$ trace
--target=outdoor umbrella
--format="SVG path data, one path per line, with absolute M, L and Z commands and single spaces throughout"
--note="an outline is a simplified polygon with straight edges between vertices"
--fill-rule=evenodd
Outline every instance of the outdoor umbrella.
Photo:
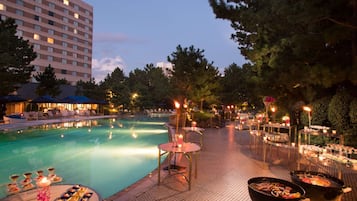
M 56 103 L 60 102 L 59 100 L 50 96 L 46 95 L 44 96 L 40 96 L 32 100 L 31 103 Z
M 79 104 L 87 104 L 94 103 L 94 101 L 85 96 L 68 96 L 61 100 L 61 101 L 66 103 Z
M 15 95 L 8 95 L 6 96 L 0 96 L 0 103 L 4 103 L 19 102 L 23 102 L 27 100 L 19 96 Z

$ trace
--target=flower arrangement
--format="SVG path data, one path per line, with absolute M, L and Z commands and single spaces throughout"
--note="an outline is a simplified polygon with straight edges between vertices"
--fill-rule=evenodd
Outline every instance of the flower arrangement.
M 275 102 L 275 98 L 274 98 L 270 96 L 264 96 L 263 98 L 263 102 L 265 106 L 266 111 L 265 112 L 266 118 L 266 122 L 269 122 L 268 111 L 270 105 L 274 102 Z

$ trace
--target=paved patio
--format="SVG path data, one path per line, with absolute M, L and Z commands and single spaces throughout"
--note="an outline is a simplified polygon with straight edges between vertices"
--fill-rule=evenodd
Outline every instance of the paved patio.
M 247 184 L 248 179 L 253 177 L 262 176 L 275 177 L 291 181 L 289 171 L 297 169 L 297 153 L 295 149 L 289 153 L 287 149 L 277 149 L 273 147 L 268 155 L 266 159 L 267 163 L 263 163 L 263 150 L 261 144 L 252 145 L 251 136 L 247 130 L 239 131 L 235 129 L 233 124 L 229 124 L 224 128 L 213 128 L 207 129 L 204 133 L 204 145 L 203 149 L 200 153 L 198 161 L 198 174 L 197 179 L 193 179 L 191 190 L 189 192 L 187 182 L 180 174 L 168 175 L 166 171 L 162 171 L 166 175 L 159 187 L 157 184 L 157 170 L 132 186 L 104 200 L 107 201 L 157 201 L 161 200 L 174 201 L 179 200 L 192 201 L 196 200 L 203 201 L 219 201 L 230 200 L 250 201 Z M 346 185 L 356 189 L 357 171 L 348 171 L 343 174 L 343 180 Z M 301 169 L 328 172 L 334 175 L 334 167 L 330 170 L 324 170 L 317 166 L 302 162 L 300 165 Z M 343 200 L 347 201 L 357 200 L 356 190 L 343 195 Z M 187 166 L 184 157 L 178 165 Z M 189 138 L 194 141 L 199 139 L 192 136 Z

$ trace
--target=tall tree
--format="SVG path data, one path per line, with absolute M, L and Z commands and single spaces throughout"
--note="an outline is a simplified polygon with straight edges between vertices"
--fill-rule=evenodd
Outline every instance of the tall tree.
M 251 65 L 247 64 L 243 65 L 243 67 L 240 67 L 234 63 L 224 70 L 224 75 L 220 81 L 221 87 L 220 94 L 223 104 L 228 105 L 234 104 L 235 105 L 241 105 L 247 103 L 251 106 L 256 107 L 263 104 L 260 97 L 257 100 L 257 86 L 255 76 L 256 78 L 256 73 L 252 71 Z
M 127 84 L 127 79 L 128 79 L 124 74 L 123 70 L 118 67 L 117 66 L 112 73 L 107 75 L 103 81 L 99 84 L 102 89 L 107 93 L 107 100 L 112 104 L 119 109 L 122 107 L 128 106 L 130 102 L 130 95 L 129 88 Z
M 97 85 L 94 78 L 91 78 L 90 81 L 85 82 L 81 80 L 77 82 L 76 87 L 77 87 L 76 94 L 79 95 L 83 95 L 92 99 L 97 100 L 104 100 L 106 99 L 106 95 L 105 90 L 102 90 L 98 84 Z
M 53 97 L 54 97 L 58 96 L 61 92 L 60 87 L 60 81 L 57 80 L 54 70 L 54 67 L 53 69 L 49 63 L 48 67 L 45 68 L 44 72 L 38 72 L 34 77 L 39 83 L 39 84 L 36 89 L 36 91 L 37 95 L 41 96 L 45 95 L 49 95 Z
M 175 90 L 174 94 L 182 104 L 186 100 L 192 100 L 196 102 L 196 104 L 202 106 L 202 103 L 205 101 L 210 104 L 218 101 L 216 94 L 218 88 L 219 74 L 218 70 L 213 65 L 213 63 L 209 63 L 207 59 L 204 56 L 204 50 L 196 49 L 192 46 L 183 48 L 179 44 L 174 52 L 168 57 L 168 61 L 172 63 L 173 67 L 171 80 L 172 86 Z
M 356 38 L 357 24 L 357 6 L 355 0 L 301 0 L 297 1 L 275 0 L 253 1 L 239 0 L 235 1 L 215 0 L 209 0 L 214 12 L 218 18 L 230 20 L 235 31 L 232 35 L 232 39 L 237 42 L 242 54 L 253 64 L 253 70 L 258 73 L 261 87 L 265 89 L 261 95 L 272 95 L 278 98 L 285 99 L 287 103 L 294 100 L 301 100 L 305 102 L 310 102 L 321 97 L 326 93 L 331 93 L 331 89 L 346 82 L 350 82 L 357 86 Z
M 0 84 L 1 86 L 0 95 L 7 95 L 10 93 L 15 91 L 19 84 L 27 83 L 31 79 L 31 74 L 34 70 L 34 67 L 30 63 L 36 59 L 36 54 L 33 50 L 33 46 L 29 44 L 29 40 L 24 40 L 23 38 L 16 35 L 17 31 L 17 25 L 15 24 L 15 20 L 11 18 L 8 18 L 4 21 L 0 19 Z

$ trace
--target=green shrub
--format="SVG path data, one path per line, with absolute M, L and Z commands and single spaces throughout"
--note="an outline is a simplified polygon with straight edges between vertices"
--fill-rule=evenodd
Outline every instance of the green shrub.
M 345 90 L 340 90 L 333 96 L 330 102 L 328 109 L 328 119 L 331 123 L 334 128 L 336 128 L 337 132 L 342 134 L 349 130 L 350 126 L 350 120 L 349 115 L 350 103 L 352 99 L 352 96 Z
M 350 109 L 349 114 L 350 120 L 352 124 L 357 124 L 357 98 L 355 98 L 351 101 L 350 105 Z
M 314 125 L 320 125 L 327 126 L 331 126 L 328 120 L 328 107 L 331 100 L 331 97 L 326 97 L 322 98 L 313 102 L 312 105 L 312 118 L 311 123 Z

